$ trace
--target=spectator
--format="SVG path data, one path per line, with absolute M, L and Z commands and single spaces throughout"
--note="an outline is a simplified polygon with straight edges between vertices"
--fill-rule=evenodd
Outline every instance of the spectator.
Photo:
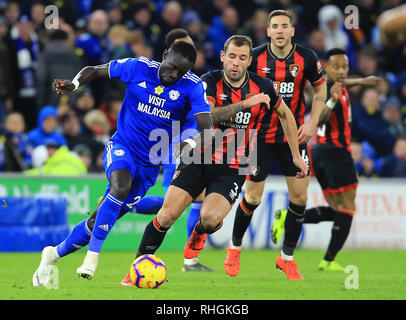
M 67 146 L 60 144 L 59 140 L 47 139 L 44 144 L 45 144 L 47 152 L 47 158 L 44 164 L 40 167 L 27 170 L 24 173 L 28 175 L 41 175 L 68 176 L 83 175 L 87 173 L 87 169 L 85 165 L 79 156 L 75 153 L 69 150 Z
M 110 42 L 111 46 L 108 52 L 108 60 L 113 60 L 130 57 L 131 55 L 130 51 L 127 48 L 128 29 L 123 25 L 118 25 L 118 24 L 111 27 L 108 33 L 108 38 Z
M 152 21 L 152 14 L 149 5 L 145 3 L 139 3 L 134 5 L 132 9 L 133 15 L 132 13 L 132 18 L 126 25 L 129 30 L 135 30 L 140 32 L 147 40 L 147 45 L 152 46 L 152 47 L 159 41 L 160 37 L 160 28 L 156 23 Z
M 87 26 L 87 32 L 76 39 L 75 45 L 83 50 L 86 60 L 84 64 L 87 65 L 98 65 L 107 62 L 107 53 L 109 49 L 109 41 L 106 35 L 109 26 L 108 21 L 108 17 L 104 10 L 97 10 L 91 14 Z
M 96 109 L 90 111 L 85 115 L 84 119 L 84 123 L 87 128 L 95 135 L 96 140 L 102 143 L 105 145 L 108 141 L 110 137 L 110 130 L 111 130 L 107 116 L 100 110 Z
M 73 108 L 78 115 L 80 119 L 83 119 L 86 113 L 95 108 L 96 104 L 95 103 L 95 99 L 92 90 L 88 88 L 83 88 L 79 93 L 75 104 Z
M 62 30 L 54 30 L 50 36 L 50 41 L 44 51 L 39 54 L 37 71 L 38 91 L 38 105 L 58 105 L 60 98 L 52 89 L 52 83 L 54 79 L 73 79 L 77 73 L 81 70 L 83 66 L 79 57 L 75 53 L 73 49 L 69 47 L 68 40 L 68 34 Z M 75 93 L 70 93 L 65 97 L 70 101 L 75 101 L 77 94 Z
M 120 24 L 123 22 L 123 15 L 120 3 L 116 2 L 111 2 L 106 5 L 106 11 L 108 16 L 109 22 L 111 26 L 115 25 Z
M 49 41 L 49 32 L 46 30 L 44 21 L 45 21 L 46 16 L 45 15 L 45 7 L 43 3 L 39 2 L 34 2 L 31 6 L 30 13 L 33 24 L 34 30 L 38 37 L 41 52 L 44 48 L 45 48 Z
M 326 47 L 325 40 L 325 33 L 319 29 L 315 29 L 310 33 L 308 42 L 308 46 L 315 51 L 315 52 L 320 59 L 323 59 L 326 51 L 325 48 Z
M 130 49 L 128 49 L 127 44 L 128 35 L 129 33 L 127 28 L 123 25 L 115 25 L 111 27 L 108 33 L 108 37 L 110 41 L 111 45 L 108 55 L 108 61 L 115 60 L 125 58 L 132 57 L 132 53 Z M 126 88 L 126 84 L 119 79 L 112 79 L 110 85 L 110 90 L 112 91 L 119 90 L 124 95 Z
M 162 53 L 166 47 L 165 46 L 165 37 L 168 32 L 173 29 L 181 27 L 182 7 L 179 2 L 173 0 L 166 2 L 160 16 L 156 18 L 156 23 L 159 27 L 160 31 L 159 33 L 159 37 L 158 41 L 153 44 L 154 56 L 154 60 L 158 61 L 162 61 Z
M 400 74 L 398 78 L 398 88 L 396 93 L 399 98 L 401 103 L 401 107 L 402 121 L 404 126 L 406 127 L 406 74 L 405 72 L 401 74 Z
M 62 134 L 58 133 L 58 118 L 59 114 L 56 108 L 52 106 L 44 106 L 40 111 L 38 117 L 37 123 L 37 127 L 29 132 L 28 135 L 30 143 L 35 147 L 45 144 L 46 139 L 52 139 L 57 142 L 61 145 L 67 145 L 66 141 Z
M 400 136 L 396 141 L 394 149 L 392 153 L 388 156 L 384 158 L 381 171 L 381 177 L 401 177 L 406 178 L 406 136 Z
M 0 136 L 0 171 L 22 171 L 31 167 L 31 160 L 32 146 L 29 142 L 28 136 L 25 132 L 25 122 L 23 116 L 19 113 L 13 112 L 8 115 L 5 121 L 5 128 Z
M 10 66 L 9 51 L 6 42 L 4 41 L 7 31 L 5 20 L 0 17 L 0 62 L 1 60 L 0 67 L 0 126 L 5 118 L 7 113 L 12 107 L 12 101 L 10 95 L 10 79 L 6 76 L 10 74 L 9 68 Z
M 196 47 L 196 51 L 197 55 L 196 56 L 196 60 L 192 70 L 196 75 L 200 76 L 204 74 L 209 71 L 207 67 L 206 59 L 206 55 L 204 49 L 205 48 L 201 45 L 197 45 Z
M 194 42 L 196 47 L 197 46 L 203 44 L 205 41 L 205 34 L 203 30 L 203 25 L 197 12 L 193 10 L 189 10 L 184 13 L 184 14 L 182 18 L 182 25 Z
M 92 165 L 95 165 L 96 161 L 96 155 L 102 150 L 104 150 L 104 144 L 97 141 L 94 137 L 93 133 L 81 124 L 80 120 L 76 113 L 72 109 L 69 112 L 61 117 L 61 122 L 62 132 L 70 150 L 74 150 L 78 146 L 86 146 L 90 151 L 92 155 Z
M 22 16 L 17 24 L 11 28 L 10 35 L 11 69 L 9 75 L 9 80 L 12 84 L 13 90 L 13 110 L 22 113 L 27 123 L 27 128 L 30 129 L 34 128 L 36 124 L 35 121 L 38 113 L 36 100 L 37 98 L 36 73 L 35 66 L 38 58 L 39 48 L 38 38 L 33 29 L 33 25 L 27 16 Z
M 143 35 L 139 30 L 137 30 L 129 32 L 127 40 L 128 44 L 130 47 L 132 54 L 134 57 L 138 57 L 142 56 L 153 59 L 153 48 L 149 46 L 145 43 L 145 39 Z
M 219 58 L 221 50 L 223 50 L 225 41 L 232 35 L 235 34 L 239 23 L 238 11 L 233 7 L 228 7 L 223 10 L 222 15 L 214 18 L 211 26 L 207 32 L 207 39 L 213 43 L 217 59 Z
M 18 22 L 20 15 L 20 8 L 18 2 L 14 1 L 9 1 L 4 12 L 4 16 L 6 21 L 7 27 L 8 25 L 8 30 L 11 30 L 11 27 L 18 23 Z
M 346 50 L 349 44 L 349 39 L 347 34 L 342 30 L 343 20 L 343 14 L 337 6 L 333 5 L 325 5 L 319 10 L 318 17 L 319 23 L 319 27 L 325 34 L 325 50 L 327 51 L 333 48 L 340 48 Z
M 376 159 L 375 152 L 370 144 L 366 142 L 361 143 L 357 141 L 351 141 L 351 154 L 355 164 L 356 169 L 359 175 L 363 177 L 377 177 L 379 174 L 381 163 L 380 159 Z
M 210 26 L 212 23 L 214 18 L 221 15 L 225 8 L 229 7 L 230 5 L 230 0 L 210 0 L 208 1 L 204 1 L 200 2 L 198 8 L 197 12 L 198 11 L 202 20 L 205 25 Z
M 93 66 L 103 64 L 108 62 L 108 54 L 110 47 L 110 42 L 106 35 L 108 28 L 109 28 L 108 17 L 105 11 L 101 10 L 95 10 L 90 16 L 87 26 L 87 32 L 78 37 L 75 42 L 75 46 L 83 50 L 84 56 L 84 60 L 83 64 Z M 94 93 L 95 100 L 97 105 L 106 98 L 109 91 L 109 83 L 107 79 L 98 78 L 90 84 L 90 86 Z
M 110 132 L 112 136 L 116 130 L 116 125 L 118 116 L 122 106 L 123 101 L 122 96 L 118 92 L 114 92 L 109 98 L 108 101 L 107 101 L 100 106 L 100 110 L 105 114 L 109 122 L 110 128 L 111 128 Z
M 267 22 L 268 16 L 268 11 L 262 8 L 260 8 L 255 11 L 253 15 L 246 25 L 243 33 L 251 38 L 253 43 L 253 47 L 256 47 L 268 41 L 269 39 L 267 35 L 266 30 L 268 26 Z
M 389 125 L 389 130 L 393 136 L 397 137 L 406 134 L 406 129 L 402 122 L 402 117 L 400 109 L 400 100 L 395 96 L 391 96 L 393 97 L 389 97 L 383 107 L 383 117 Z
M 361 94 L 361 104 L 353 108 L 352 121 L 352 133 L 353 137 L 361 141 L 368 141 L 376 151 L 378 158 L 387 155 L 391 152 L 395 142 L 395 137 L 389 132 L 389 126 L 383 118 L 380 110 L 379 109 L 379 98 L 378 91 L 373 88 L 368 88 Z
M 361 77 L 365 77 L 378 74 L 377 73 L 378 69 L 377 57 L 378 58 L 374 49 L 370 47 L 364 49 L 359 53 L 358 57 L 358 61 L 357 65 L 358 71 Z

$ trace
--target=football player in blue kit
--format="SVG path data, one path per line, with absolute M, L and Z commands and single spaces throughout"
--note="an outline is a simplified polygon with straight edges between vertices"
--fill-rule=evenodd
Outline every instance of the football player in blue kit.
M 87 84 L 100 77 L 119 78 L 128 85 L 117 123 L 117 131 L 106 145 L 103 159 L 105 170 L 109 183 L 102 202 L 99 207 L 93 227 L 88 225 L 88 218 L 76 225 L 69 236 L 56 247 L 48 246 L 43 249 L 40 265 L 33 275 L 33 286 L 41 286 L 48 283 L 52 267 L 59 258 L 71 253 L 88 244 L 88 250 L 83 263 L 77 270 L 78 277 L 90 279 L 94 276 L 99 260 L 99 253 L 105 239 L 119 217 L 129 211 L 145 194 L 155 182 L 161 165 L 172 139 L 173 122 L 178 121 L 181 125 L 189 112 L 195 116 L 200 130 L 204 132 L 200 143 L 211 140 L 203 136 L 213 134 L 213 125 L 210 113 L 210 106 L 207 101 L 201 79 L 190 71 L 196 59 L 196 51 L 193 45 L 181 41 L 173 44 L 163 55 L 162 64 L 144 57 L 116 60 L 103 65 L 84 67 L 73 80 L 55 80 L 53 84 L 56 94 L 64 94 L 74 91 L 81 85 Z

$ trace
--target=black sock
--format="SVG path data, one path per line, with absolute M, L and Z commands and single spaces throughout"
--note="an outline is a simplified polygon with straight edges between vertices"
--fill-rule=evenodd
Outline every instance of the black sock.
M 217 231 L 222 227 L 223 223 L 222 221 L 216 226 L 214 228 L 210 229 L 205 229 L 201 221 L 201 217 L 199 217 L 199 219 L 195 226 L 194 230 L 199 234 L 203 234 L 208 233 L 206 234 L 211 234 Z
M 288 207 L 287 214 L 285 222 L 285 234 L 284 241 L 282 249 L 283 253 L 287 255 L 292 256 L 295 248 L 300 236 L 302 229 L 302 225 L 304 220 L 304 216 L 305 206 L 300 206 L 290 202 Z
M 254 210 L 258 207 L 259 204 L 253 205 L 255 204 L 249 204 L 244 197 L 243 197 L 237 209 L 234 222 L 232 238 L 232 242 L 234 246 L 241 246 L 243 237 L 249 225 L 253 215 Z
M 337 210 L 332 230 L 332 234 L 328 248 L 326 253 L 324 259 L 328 261 L 334 261 L 335 257 L 339 251 L 343 246 L 348 236 L 352 222 L 353 216 L 349 213 L 343 213 Z
M 325 221 L 334 221 L 335 216 L 336 212 L 330 207 L 322 206 L 318 206 L 320 207 L 316 207 L 309 209 L 307 209 L 304 218 L 304 223 L 309 223 L 309 224 L 313 223 L 317 223 Z
M 160 247 L 169 228 L 161 227 L 157 221 L 156 215 L 153 220 L 149 223 L 145 229 L 136 257 L 146 254 L 154 254 L 156 250 Z

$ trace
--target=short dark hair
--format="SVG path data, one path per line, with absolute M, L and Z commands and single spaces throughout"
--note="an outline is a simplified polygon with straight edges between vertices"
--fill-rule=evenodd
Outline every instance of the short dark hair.
M 325 60 L 327 61 L 329 60 L 331 56 L 338 55 L 346 55 L 346 51 L 340 48 L 333 48 L 329 50 L 325 53 Z
M 252 53 L 252 46 L 253 46 L 251 38 L 249 36 L 241 35 L 234 35 L 227 39 L 227 40 L 224 45 L 224 52 L 226 52 L 230 44 L 233 43 L 238 47 L 242 47 L 242 46 L 246 45 L 249 47 L 250 51 L 250 56 Z
M 168 48 L 175 42 L 175 40 L 182 38 L 185 38 L 189 36 L 188 32 L 184 29 L 180 28 L 176 28 L 167 33 L 167 34 L 165 37 L 165 43 Z
M 293 25 L 294 21 L 293 20 L 293 15 L 290 11 L 286 10 L 274 10 L 268 15 L 267 24 L 269 26 L 271 19 L 276 16 L 287 16 L 289 19 L 291 24 Z
M 179 54 L 188 60 L 193 64 L 195 63 L 197 55 L 196 50 L 196 48 L 191 44 L 183 41 L 179 41 L 174 43 L 170 46 L 169 51 L 171 51 L 175 52 Z

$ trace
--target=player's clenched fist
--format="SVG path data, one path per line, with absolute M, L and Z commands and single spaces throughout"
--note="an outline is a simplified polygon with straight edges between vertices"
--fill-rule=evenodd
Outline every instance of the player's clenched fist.
M 330 93 L 331 97 L 330 97 L 333 101 L 337 101 L 339 99 L 342 89 L 342 83 L 340 82 L 335 82 L 331 88 L 330 89 Z
M 53 83 L 53 88 L 56 93 L 60 95 L 62 95 L 71 92 L 75 89 L 75 85 L 69 80 L 65 80 L 56 79 Z

